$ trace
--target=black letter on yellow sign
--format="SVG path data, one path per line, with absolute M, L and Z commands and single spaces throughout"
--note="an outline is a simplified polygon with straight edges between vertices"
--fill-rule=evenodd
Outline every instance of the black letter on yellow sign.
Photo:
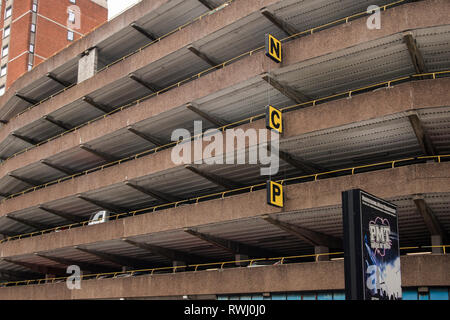
M 267 106 L 266 109 L 266 128 L 270 130 L 274 130 L 280 134 L 283 132 L 283 128 L 282 113 L 281 111 L 277 109 L 272 106 Z
M 279 64 L 282 60 L 282 47 L 281 42 L 270 34 L 266 34 L 265 39 L 265 52 L 266 56 L 267 56 Z
M 278 207 L 282 207 L 284 206 L 283 191 L 283 185 L 269 180 L 268 182 L 267 180 L 267 203 L 270 205 Z

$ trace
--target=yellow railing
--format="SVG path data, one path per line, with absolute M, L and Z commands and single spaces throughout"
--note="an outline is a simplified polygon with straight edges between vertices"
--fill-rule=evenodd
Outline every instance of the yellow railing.
M 177 207 L 183 204 L 189 204 L 198 203 L 209 198 L 212 199 L 222 198 L 222 199 L 231 194 L 249 192 L 253 192 L 257 188 L 265 187 L 266 183 L 261 183 L 253 185 L 210 194 L 183 200 L 153 206 L 136 210 L 111 215 L 109 220 L 117 220 L 122 217 L 131 216 L 148 212 L 156 212 L 154 211 L 170 207 Z M 373 164 L 358 166 L 348 168 L 329 171 L 277 180 L 277 182 L 283 184 L 298 180 L 308 180 L 313 178 L 315 182 L 321 177 L 325 177 L 337 173 L 345 174 L 346 172 L 352 175 L 356 174 L 355 171 L 361 169 L 365 169 L 388 165 L 392 168 L 394 168 L 396 164 L 400 164 L 416 160 L 422 160 L 433 159 L 440 163 L 442 159 L 450 158 L 450 153 L 449 155 L 429 156 L 424 156 L 407 158 L 389 161 L 381 162 Z M 70 224 L 53 228 L 23 234 L 10 237 L 0 240 L 0 244 L 8 241 L 45 234 L 59 230 L 64 230 L 87 225 L 94 220 L 87 220 L 82 222 Z
M 223 270 L 226 266 L 235 267 L 243 266 L 250 267 L 259 262 L 274 262 L 268 265 L 283 265 L 287 260 L 309 259 L 313 258 L 317 262 L 320 257 L 334 257 L 339 256 L 343 259 L 344 252 L 333 252 L 331 253 L 310 254 L 302 255 L 266 258 L 261 258 L 237 260 L 221 262 L 204 263 L 200 264 L 189 264 L 178 266 L 161 267 L 126 271 L 122 271 L 103 273 L 80 275 L 80 280 L 97 280 L 103 277 L 116 278 L 121 275 L 125 275 L 134 276 L 138 273 L 143 273 L 146 275 L 154 275 L 155 273 L 162 272 L 167 273 L 181 271 L 188 272 L 196 272 L 200 269 L 205 270 L 211 269 L 211 267 L 217 267 L 212 270 Z M 41 279 L 14 281 L 0 283 L 0 287 L 27 285 L 46 284 L 65 281 L 72 276 L 68 276 L 64 277 L 60 277 Z M 450 245 L 441 245 L 439 246 L 427 246 L 405 247 L 401 247 L 400 250 L 404 250 L 434 248 L 443 248 L 443 254 L 447 254 L 445 248 L 450 247 Z
M 0 203 L 27 193 L 33 192 L 40 189 L 88 174 L 128 161 L 142 157 L 149 154 L 156 153 L 179 144 L 183 140 L 181 140 L 168 143 L 161 146 L 155 147 L 121 159 L 102 165 L 68 176 L 63 177 L 40 185 L 31 187 L 19 192 L 12 194 L 7 197 L 3 198 Z M 425 76 L 433 76 L 434 79 L 437 75 L 450 74 L 450 70 L 432 73 L 418 74 L 408 77 L 403 77 L 370 85 L 321 98 L 301 103 L 288 106 L 281 109 L 281 111 L 286 112 L 296 108 L 305 107 L 309 105 L 313 106 L 324 101 L 346 96 L 351 96 L 352 94 L 387 85 L 389 87 L 394 83 L 413 78 L 417 78 Z M 265 113 L 261 113 L 253 116 L 230 123 L 216 129 L 223 131 L 231 127 L 233 127 L 247 123 L 250 123 L 265 116 Z M 191 137 L 190 140 L 193 141 L 194 139 L 201 138 L 204 134 L 202 133 Z M 58 137 L 74 130 L 73 129 L 60 134 Z M 30 147 L 18 153 L 29 151 Z M 47 139 L 49 141 L 55 139 L 55 137 Z
M 79 129 L 96 121 L 100 120 L 118 112 L 128 108 L 152 97 L 157 96 L 171 89 L 179 87 L 185 83 L 201 77 L 206 74 L 216 69 L 225 67 L 225 66 L 246 56 L 250 56 L 254 53 L 261 50 L 265 47 L 262 46 L 246 52 L 230 59 L 215 66 L 206 69 L 194 75 L 162 89 L 158 91 L 145 96 L 124 105 L 115 108 L 111 111 L 103 115 L 97 117 L 64 132 L 40 142 L 36 145 L 25 148 L 4 159 L 6 161 L 48 142 L 54 140 Z M 284 38 L 280 40 L 282 43 L 297 37 L 308 34 L 312 34 L 316 31 L 327 27 L 331 25 L 346 22 L 357 17 L 367 15 L 367 12 L 363 12 L 328 23 L 324 25 L 312 28 Z M 139 51 L 167 36 L 171 34 L 170 33 L 148 44 L 134 52 L 123 57 L 100 70 L 99 72 L 116 63 L 125 59 Z M 386 5 L 382 7 L 385 10 L 390 7 L 410 0 L 400 0 Z M 17 116 L 38 105 L 56 95 L 57 93 L 32 106 L 31 106 L 20 113 Z M 67 90 L 67 87 L 60 92 Z M 177 29 L 171 33 L 179 30 Z

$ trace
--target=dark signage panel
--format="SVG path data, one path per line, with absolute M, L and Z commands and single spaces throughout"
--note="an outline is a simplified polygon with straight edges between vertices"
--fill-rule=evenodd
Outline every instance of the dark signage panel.
M 397 300 L 402 298 L 399 243 L 397 213 L 396 206 L 361 190 L 356 189 L 343 192 L 343 209 L 345 264 L 345 273 L 346 295 L 347 299 L 356 300 Z

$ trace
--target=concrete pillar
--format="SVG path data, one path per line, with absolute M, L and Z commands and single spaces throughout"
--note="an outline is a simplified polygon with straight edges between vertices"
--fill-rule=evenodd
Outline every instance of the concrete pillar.
M 329 261 L 329 255 L 325 255 L 328 253 L 329 253 L 329 248 L 328 248 L 324 246 L 315 246 L 314 251 L 315 249 L 315 254 L 326 254 L 324 255 L 316 256 L 316 262 L 321 261 Z
M 432 253 L 435 254 L 442 254 L 443 252 L 443 248 L 441 247 L 433 247 L 436 246 L 441 246 L 443 245 L 442 238 L 440 235 L 432 235 L 431 237 Z
M 249 256 L 244 254 L 235 254 L 235 261 L 246 260 L 250 259 L 249 258 Z M 243 262 L 236 262 L 236 266 L 246 266 L 250 263 L 247 261 Z
M 78 83 L 80 83 L 90 78 L 96 74 L 98 62 L 98 52 L 97 48 L 92 48 L 94 49 L 86 50 L 83 55 L 80 59 L 78 63 Z
M 173 261 L 173 267 L 182 266 L 186 266 L 186 262 L 182 261 Z M 180 272 L 185 270 L 185 268 L 177 268 L 175 269 L 174 267 L 173 271 L 174 273 L 176 272 Z
M 55 277 L 56 278 L 57 278 L 56 275 L 49 274 L 45 274 L 45 283 L 51 283 Z

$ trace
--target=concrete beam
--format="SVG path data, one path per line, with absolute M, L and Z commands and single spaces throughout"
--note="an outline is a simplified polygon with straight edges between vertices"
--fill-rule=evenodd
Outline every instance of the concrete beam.
M 422 195 L 416 195 L 413 200 L 420 214 L 421 215 L 428 230 L 432 236 L 435 235 L 440 236 L 445 242 L 446 234 L 441 224 L 434 214 L 430 207 L 429 207 L 424 199 Z
M 29 138 L 27 137 L 14 132 L 11 135 L 16 138 L 25 142 L 31 145 L 37 145 L 39 142 L 31 138 Z
M 209 173 L 203 170 L 198 169 L 198 167 L 194 165 L 187 165 L 184 167 L 197 175 L 202 177 L 213 183 L 226 189 L 230 189 L 239 188 L 243 186 L 241 184 L 226 178 L 217 175 L 212 173 Z
M 32 179 L 24 177 L 19 176 L 15 174 L 9 173 L 8 176 L 20 181 L 24 183 L 34 187 L 34 186 L 38 186 L 43 184 L 42 182 Z
M 52 256 L 47 254 L 36 253 L 37 256 L 47 259 L 54 262 L 68 266 L 72 265 L 76 265 L 80 267 L 80 269 L 84 271 L 88 271 L 96 273 L 104 273 L 115 272 L 120 271 L 120 268 L 113 268 L 106 266 L 92 263 L 88 263 L 70 259 Z
M 161 88 L 152 83 L 146 82 L 148 81 L 143 80 L 138 76 L 136 74 L 132 73 L 133 74 L 129 74 L 129 78 L 145 88 L 154 93 L 159 91 L 163 88 Z
M 42 205 L 39 205 L 38 208 L 44 211 L 62 218 L 72 222 L 77 223 L 84 221 L 85 219 L 82 217 L 66 213 L 46 207 Z
M 300 170 L 306 174 L 311 174 L 315 173 L 324 172 L 328 170 L 320 166 L 310 163 L 307 162 L 294 157 L 288 153 L 280 150 L 278 150 L 278 155 L 280 159 L 286 162 L 292 166 Z M 268 148 L 272 150 L 276 153 L 277 151 L 276 149 L 270 146 Z
M 1 252 L 4 257 L 13 256 L 19 256 L 36 252 L 45 252 L 73 246 L 134 237 L 150 234 L 176 230 L 193 229 L 203 225 L 218 224 L 241 219 L 259 218 L 266 214 L 286 213 L 341 205 L 341 192 L 353 188 L 360 188 L 387 200 L 401 198 L 410 197 L 415 194 L 450 193 L 450 178 L 446 172 L 450 172 L 450 162 L 441 162 L 407 166 L 332 178 L 285 186 L 285 209 L 276 208 L 267 204 L 266 190 L 255 191 L 224 198 L 169 208 L 158 214 L 143 214 L 102 224 L 70 229 L 63 232 L 40 235 L 37 242 L 35 237 L 6 242 L 2 243 Z M 3 215 L 11 209 L 2 207 L 0 211 Z M 396 184 L 386 184 L 385 181 L 396 181 Z M 27 204 L 28 200 L 22 199 L 21 203 Z
M 0 288 L 0 300 L 29 300 L 40 299 L 44 300 L 97 299 L 110 299 L 152 297 L 156 298 L 181 297 L 187 295 L 231 295 L 272 292 L 310 292 L 340 290 L 345 290 L 344 271 L 344 261 L 330 261 L 322 263 L 299 263 L 269 266 L 262 268 L 232 268 L 216 271 L 181 272 L 177 273 L 123 278 L 116 279 L 86 280 L 82 282 L 82 290 L 68 290 L 65 283 L 35 285 Z M 450 286 L 450 276 L 448 272 L 450 255 L 428 255 L 424 256 L 401 256 L 401 272 L 403 288 L 430 287 L 435 286 L 446 287 Z M 433 270 L 433 272 L 423 272 L 423 270 Z
M 125 184 L 130 187 L 142 193 L 150 196 L 154 198 L 163 202 L 171 203 L 172 202 L 176 202 L 182 200 L 182 199 L 171 195 L 147 188 L 142 187 L 134 183 L 130 182 L 126 182 Z
M 288 35 L 289 37 L 300 32 L 294 27 L 285 21 L 280 18 L 276 16 L 266 8 L 262 8 L 260 11 L 262 15 L 266 18 L 273 24 Z
M 127 239 L 121 239 L 125 242 L 131 245 L 148 251 L 152 253 L 166 258 L 171 261 L 182 261 L 186 263 L 204 263 L 208 262 L 208 259 L 198 256 L 194 254 L 190 254 L 176 250 L 165 248 L 158 246 L 153 245 L 146 243 L 138 242 Z
M 314 246 L 321 246 L 329 248 L 343 248 L 342 240 L 322 233 L 311 230 L 306 228 L 281 221 L 267 215 L 262 217 L 266 221 L 271 224 L 297 237 L 302 240 L 307 242 Z
M 406 44 L 413 65 L 417 74 L 421 74 L 429 72 L 428 71 L 423 56 L 420 50 L 418 49 L 416 40 L 414 38 L 412 33 L 410 32 L 409 32 L 404 35 L 403 39 Z
M 134 22 L 130 24 L 130 28 L 131 27 L 141 34 L 148 38 L 149 40 L 153 41 L 159 38 L 158 37 L 158 36 L 146 30 L 142 27 L 140 26 L 135 22 Z
M 17 92 L 16 91 L 15 96 L 18 98 L 32 105 L 34 105 L 38 103 L 40 101 L 24 96 L 26 95 L 21 94 Z
M 40 274 L 38 273 L 26 272 L 7 270 L 1 270 L 0 268 L 0 278 L 4 278 L 4 275 L 8 275 L 7 276 L 12 278 L 15 280 L 27 280 L 36 279 L 40 277 Z M 8 280 L 11 281 L 13 280 Z
M 47 121 L 64 130 L 65 131 L 70 130 L 74 127 L 69 124 L 63 122 L 55 119 L 52 117 L 48 115 L 46 115 L 42 118 Z
M 417 114 L 412 114 L 408 116 L 408 118 L 415 134 L 423 153 L 428 156 L 432 156 L 436 155 L 436 150 L 429 136 L 423 128 L 421 121 L 418 116 Z
M 146 269 L 151 267 L 148 262 L 139 259 L 122 256 L 120 255 L 107 253 L 96 250 L 89 249 L 77 246 L 75 249 L 95 256 L 103 260 L 111 262 L 119 266 L 124 267 L 130 267 L 140 269 Z
M 90 141 L 163 112 L 171 110 L 180 106 L 237 84 L 279 67 L 274 63 L 266 64 L 267 59 L 261 51 L 248 56 L 224 68 L 174 89 L 170 90 L 170 94 L 163 94 L 141 102 L 137 108 L 132 107 L 112 115 L 106 119 L 97 121 L 77 131 L 76 138 L 70 134 L 41 146 L 39 153 L 51 154 L 58 150 L 63 151 L 72 148 L 74 140 Z M 299 63 L 348 48 L 360 45 L 407 30 L 429 27 L 447 23 L 448 17 L 445 1 L 433 1 L 433 14 L 429 13 L 431 6 L 427 5 L 429 1 L 424 1 L 413 4 L 407 4 L 382 12 L 383 28 L 374 33 L 367 29 L 365 17 L 351 22 L 352 32 L 360 37 L 343 37 L 342 34 L 347 34 L 348 24 L 342 25 L 321 31 L 309 36 L 289 42 L 284 47 L 284 66 Z M 163 46 L 159 42 L 132 56 L 128 59 L 109 68 L 85 83 L 77 85 L 76 93 L 68 95 L 64 92 L 51 99 L 51 103 L 44 102 L 42 108 L 33 108 L 27 115 L 27 119 L 19 117 L 4 128 L 8 131 L 18 123 L 28 124 L 35 115 L 39 114 L 39 118 L 96 90 L 104 87 L 151 63 L 155 58 L 159 59 L 173 52 L 173 48 L 184 48 L 195 41 L 191 37 L 200 39 L 211 32 L 211 27 L 218 31 L 222 22 L 229 23 L 221 20 L 226 17 L 234 21 L 228 14 L 245 16 L 258 9 L 280 1 L 267 0 L 260 2 L 249 1 L 244 5 L 235 1 L 220 12 L 220 19 L 210 23 L 210 17 L 217 20 L 218 16 L 212 15 L 188 27 L 189 33 L 182 32 L 184 37 L 169 37 L 164 40 L 170 41 Z M 6 166 L 15 166 L 23 163 L 18 159 L 35 159 L 44 157 L 31 156 L 20 154 L 15 162 Z M 0 141 L 2 141 L 3 130 L 0 130 Z M 61 147 L 55 148 L 53 144 L 57 144 Z M 5 166 L 1 166 L 0 171 L 4 170 Z M 46 110 L 43 114 L 38 110 Z
M 9 263 L 13 264 L 27 268 L 33 272 L 37 273 L 44 274 L 44 275 L 49 274 L 63 277 L 68 275 L 64 269 L 48 266 L 41 265 L 37 264 L 14 260 L 5 258 L 0 259 Z
M 53 225 L 43 224 L 45 223 L 40 223 L 36 222 L 21 218 L 15 217 L 10 215 L 6 215 L 7 218 L 14 221 L 22 224 L 28 226 L 37 230 L 47 230 L 53 228 Z
M 152 144 L 158 146 L 162 146 L 166 144 L 167 143 L 158 138 L 152 135 L 150 135 L 146 133 L 141 132 L 134 128 L 130 126 L 126 128 L 128 129 L 128 131 L 151 143 Z
M 264 81 L 265 81 L 271 86 L 282 94 L 298 104 L 312 100 L 311 98 L 296 90 L 288 86 L 289 85 L 282 84 L 279 82 L 272 76 L 267 73 L 265 73 L 261 76 Z
M 81 146 L 80 144 L 80 148 L 108 162 L 113 162 L 119 160 L 119 158 L 109 154 L 103 152 L 95 149 L 86 144 L 82 144 Z
M 220 64 L 210 57 L 209 57 L 204 53 L 199 50 L 192 45 L 188 45 L 187 49 L 199 58 L 201 59 L 212 67 L 219 65 Z M 221 68 L 223 66 L 218 66 L 218 68 Z
M 40 163 L 49 167 L 66 175 L 70 176 L 75 174 L 76 172 L 70 169 L 60 165 L 53 163 L 48 160 L 43 159 L 43 160 L 40 161 Z
M 122 213 L 130 211 L 126 208 L 121 207 L 107 203 L 106 202 L 94 199 L 81 195 L 77 195 L 77 199 L 78 198 L 87 202 L 95 205 L 103 209 L 104 209 L 117 213 Z
M 191 102 L 186 105 L 186 108 L 192 111 L 204 119 L 215 125 L 217 127 L 221 127 L 226 125 L 230 123 L 222 119 L 220 119 L 199 109 L 197 105 L 196 104 Z
M 14 232 L 7 230 L 0 230 L 0 235 L 2 235 L 6 237 L 13 237 L 21 234 L 23 233 L 18 232 Z
M 52 80 L 65 87 L 69 87 L 73 85 L 73 84 L 69 82 L 62 79 L 60 79 L 55 75 L 52 73 L 50 72 L 46 74 L 47 77 Z
M 211 235 L 198 232 L 192 229 L 184 229 L 185 232 L 202 240 L 233 254 L 244 254 L 251 257 L 262 257 L 266 258 L 276 256 L 280 255 L 269 250 L 264 249 L 234 241 L 217 237 Z
M 210 10 L 216 9 L 215 8 L 215 6 L 208 0 L 198 0 L 198 2 L 199 2 L 203 5 Z
M 82 101 L 86 102 L 87 103 L 98 110 L 106 114 L 112 111 L 112 109 L 111 108 L 100 103 L 96 102 L 91 98 L 87 96 L 83 96 L 85 97 L 82 97 Z

